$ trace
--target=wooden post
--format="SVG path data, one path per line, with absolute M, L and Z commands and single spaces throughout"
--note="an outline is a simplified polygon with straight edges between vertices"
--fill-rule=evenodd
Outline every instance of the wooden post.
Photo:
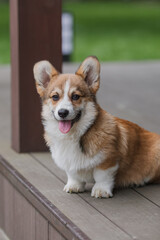
M 12 148 L 18 152 L 42 151 L 46 150 L 43 138 L 43 131 L 40 114 L 41 108 L 40 100 L 35 88 L 35 83 L 33 77 L 33 65 L 38 61 L 47 59 L 61 72 L 62 55 L 61 50 L 61 0 L 12 0 L 10 3 L 10 17 L 11 39 L 11 59 L 12 99 Z

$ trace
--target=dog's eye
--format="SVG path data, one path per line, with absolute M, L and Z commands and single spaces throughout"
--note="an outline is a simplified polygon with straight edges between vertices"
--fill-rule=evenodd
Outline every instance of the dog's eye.
M 72 96 L 72 100 L 77 100 L 81 97 L 77 94 L 73 94 Z
M 53 95 L 52 98 L 54 101 L 58 101 L 59 99 L 59 95 Z

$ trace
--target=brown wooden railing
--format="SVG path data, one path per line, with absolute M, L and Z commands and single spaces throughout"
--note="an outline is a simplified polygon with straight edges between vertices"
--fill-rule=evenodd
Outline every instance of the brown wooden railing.
M 61 50 L 61 0 L 34 0 L 30 1 L 26 0 L 12 0 L 10 3 L 10 24 L 11 46 L 12 92 L 12 148 L 18 152 L 41 151 L 46 150 L 42 134 L 43 131 L 40 119 L 40 101 L 37 94 L 36 94 L 33 76 L 33 65 L 38 61 L 48 59 L 61 72 L 62 55 Z

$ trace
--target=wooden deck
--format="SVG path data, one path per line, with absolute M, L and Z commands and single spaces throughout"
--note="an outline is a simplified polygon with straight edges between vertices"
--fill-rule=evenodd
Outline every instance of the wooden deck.
M 16 240 L 77 239 L 107 240 L 127 240 L 131 239 L 150 240 L 160 240 L 160 185 L 151 185 L 140 188 L 120 189 L 115 190 L 115 196 L 111 199 L 97 199 L 91 198 L 89 190 L 92 187 L 88 185 L 85 193 L 81 194 L 68 194 L 62 191 L 64 185 L 66 181 L 66 176 L 64 172 L 57 168 L 53 162 L 49 153 L 40 153 L 18 154 L 10 148 L 10 70 L 8 66 L 0 67 L 0 173 L 0 228 L 4 230 L 10 239 Z M 99 101 L 104 109 L 115 115 L 135 122 L 152 131 L 160 133 L 160 62 L 121 63 L 114 63 L 102 64 L 101 88 L 98 97 Z M 77 64 L 69 64 L 64 67 L 65 72 L 73 72 L 77 68 Z

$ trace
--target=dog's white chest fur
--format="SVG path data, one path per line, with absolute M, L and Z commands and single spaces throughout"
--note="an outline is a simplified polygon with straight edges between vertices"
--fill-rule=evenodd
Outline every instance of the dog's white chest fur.
M 80 141 L 81 137 L 88 128 L 92 122 L 95 118 L 95 111 L 94 104 L 90 102 L 89 101 L 86 105 L 86 110 L 85 114 L 82 114 L 81 119 L 79 122 L 74 125 L 68 134 L 65 134 L 61 133 L 58 127 L 58 122 L 54 119 L 52 114 L 48 107 L 44 106 L 43 105 L 43 109 L 42 116 L 47 116 L 48 121 L 47 119 L 44 123 L 44 127 L 46 132 L 49 137 L 50 141 L 50 144 L 49 144 L 52 155 L 52 157 L 57 165 L 62 169 L 66 171 L 66 172 L 71 171 L 89 170 L 89 169 L 93 168 L 98 165 L 105 160 L 105 156 L 106 157 L 102 151 L 99 152 L 95 155 L 91 157 L 84 153 L 83 152 L 80 146 Z
M 61 139 L 58 141 L 56 138 L 56 140 L 51 148 L 52 156 L 52 157 L 57 165 L 62 169 L 66 171 L 77 171 L 89 169 L 93 168 L 102 162 L 104 158 L 104 156 L 102 152 L 100 152 L 94 156 L 92 158 L 84 154 L 82 151 L 78 140 L 72 137 L 69 138 Z

